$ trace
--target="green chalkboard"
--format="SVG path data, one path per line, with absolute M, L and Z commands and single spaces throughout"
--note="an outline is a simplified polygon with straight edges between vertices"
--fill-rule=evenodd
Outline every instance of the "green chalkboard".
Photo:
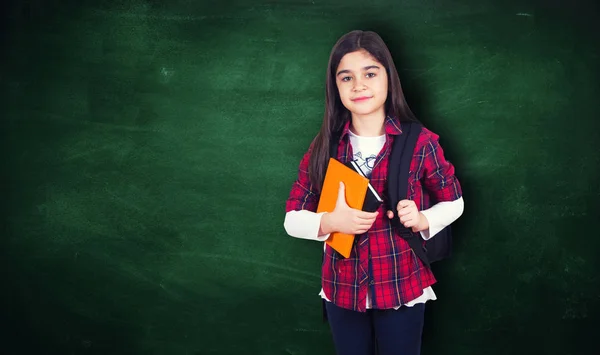
M 283 228 L 284 206 L 302 154 L 320 127 L 324 105 L 324 80 L 329 51 L 339 36 L 355 28 L 377 30 L 393 52 L 409 104 L 428 128 L 439 134 L 447 156 L 455 165 L 464 191 L 465 211 L 454 227 L 456 244 L 453 258 L 435 266 L 438 300 L 428 305 L 423 354 L 584 354 L 592 345 L 600 310 L 596 222 L 599 210 L 598 97 L 598 6 L 592 2 L 540 1 L 373 1 L 366 7 L 361 1 L 226 1 L 222 2 L 90 1 L 60 1 L 51 6 L 39 1 L 5 3 L 0 132 L 2 154 L 2 236 L 0 243 L 3 354 L 334 354 L 329 327 L 321 321 L 320 284 L 321 244 L 289 237 Z

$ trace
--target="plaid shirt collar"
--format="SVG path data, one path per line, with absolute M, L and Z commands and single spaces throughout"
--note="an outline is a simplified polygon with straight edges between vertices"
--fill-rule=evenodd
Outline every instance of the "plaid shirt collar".
M 386 135 L 398 135 L 402 133 L 400 125 L 400 121 L 396 118 L 390 116 L 386 116 L 384 123 L 384 127 Z M 340 138 L 341 139 L 345 139 L 344 137 L 348 134 L 351 121 L 352 120 L 348 120 L 344 125 Z

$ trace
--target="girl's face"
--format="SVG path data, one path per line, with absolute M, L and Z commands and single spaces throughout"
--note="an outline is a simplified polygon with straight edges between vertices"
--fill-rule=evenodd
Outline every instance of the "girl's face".
M 369 116 L 375 114 L 381 114 L 385 115 L 385 103 L 388 92 L 388 79 L 386 70 L 382 64 L 378 62 L 367 51 L 362 50 L 349 53 L 342 58 L 336 71 L 336 82 L 341 101 L 346 108 L 352 113 L 353 117 L 360 116 Z

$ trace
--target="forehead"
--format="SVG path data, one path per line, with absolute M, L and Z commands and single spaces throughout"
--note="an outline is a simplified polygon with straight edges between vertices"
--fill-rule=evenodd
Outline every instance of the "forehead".
M 363 68 L 367 66 L 375 65 L 382 66 L 371 54 L 364 50 L 352 52 L 343 56 L 338 66 L 337 70 L 342 70 L 359 71 Z

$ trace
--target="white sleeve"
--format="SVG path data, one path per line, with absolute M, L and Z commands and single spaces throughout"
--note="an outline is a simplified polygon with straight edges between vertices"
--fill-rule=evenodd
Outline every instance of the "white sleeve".
M 330 234 L 319 236 L 318 235 L 322 215 L 326 212 L 317 213 L 306 210 L 300 210 L 298 211 L 290 211 L 286 213 L 284 224 L 284 227 L 286 231 L 290 236 L 298 238 L 319 241 L 324 241 L 328 238 Z
M 430 208 L 421 212 L 427 219 L 429 223 L 429 229 L 421 231 L 421 235 L 424 240 L 427 240 L 434 236 L 444 228 L 452 223 L 460 217 L 464 210 L 464 202 L 461 196 L 458 200 L 439 202 Z

